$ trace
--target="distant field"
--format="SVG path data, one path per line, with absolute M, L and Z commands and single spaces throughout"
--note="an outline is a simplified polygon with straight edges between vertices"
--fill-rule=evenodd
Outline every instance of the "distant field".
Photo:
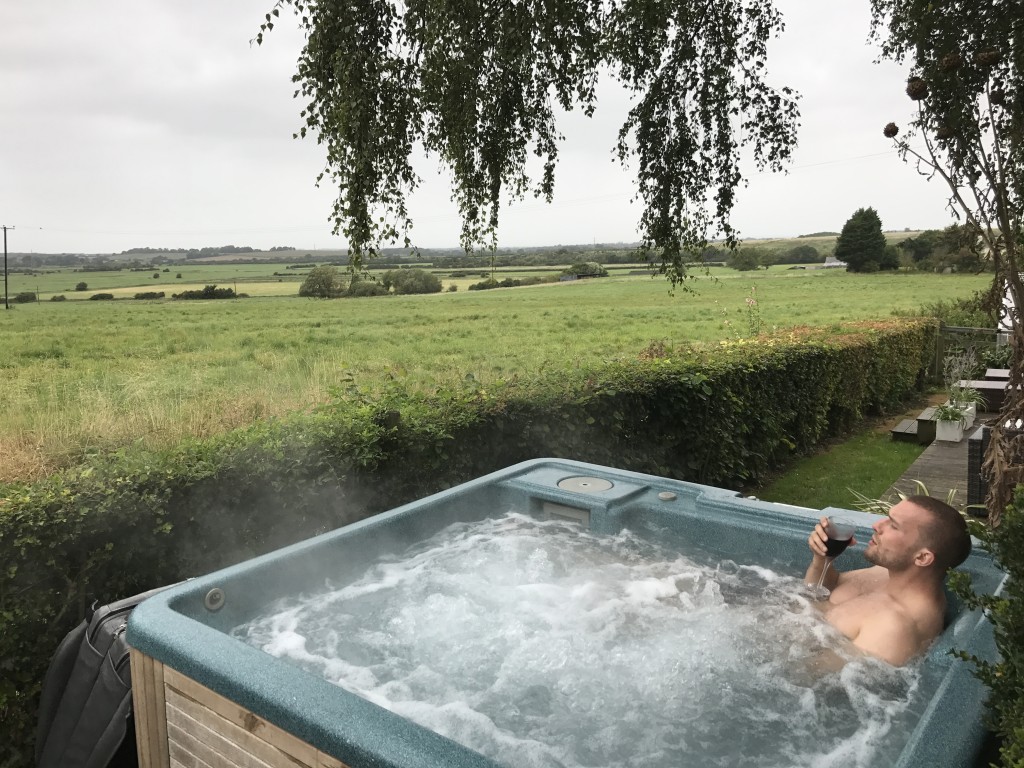
M 279 263 L 234 265 L 201 264 L 170 267 L 165 270 L 161 267 L 143 271 L 128 270 L 114 271 L 77 271 L 72 269 L 50 270 L 31 275 L 16 273 L 10 274 L 10 295 L 20 292 L 37 292 L 41 300 L 45 301 L 55 294 L 63 294 L 67 300 L 87 299 L 95 293 L 104 292 L 129 297 L 139 292 L 164 291 L 167 295 L 212 284 L 263 295 L 296 295 L 300 284 L 308 273 L 309 269 L 289 269 L 287 265 Z M 81 282 L 87 283 L 86 291 L 76 291 L 74 287 Z
M 94 293 L 111 293 L 120 298 L 133 298 L 136 293 L 163 291 L 167 296 L 187 290 L 202 289 L 205 285 L 213 284 L 253 296 L 297 296 L 300 285 L 310 270 L 289 268 L 287 264 L 269 263 L 255 264 L 192 264 L 167 270 L 160 268 L 142 271 L 131 270 L 84 272 L 69 269 L 40 271 L 35 274 L 16 272 L 9 276 L 9 293 L 12 297 L 20 292 L 34 292 L 43 302 L 55 295 L 63 295 L 67 301 L 88 300 Z M 445 289 L 454 283 L 461 291 L 489 276 L 489 269 L 483 264 L 477 269 L 427 269 L 440 277 Z M 565 267 L 507 268 L 495 269 L 496 279 L 557 275 Z M 644 269 L 643 265 L 616 265 L 614 274 L 623 274 L 627 271 Z M 88 287 L 81 291 L 75 289 L 81 281 Z M 370 270 L 370 274 L 379 276 L 385 270 Z M 452 272 L 466 275 L 452 278 Z
M 140 441 L 168 445 L 188 435 L 210 435 L 269 416 L 315 405 L 348 376 L 370 390 L 393 378 L 410 387 L 430 388 L 471 375 L 484 382 L 636 354 L 654 340 L 671 344 L 748 334 L 748 298 L 754 289 L 762 326 L 827 325 L 837 321 L 889 316 L 894 309 L 913 310 L 925 302 L 966 295 L 985 286 L 991 277 L 917 274 L 854 275 L 839 271 L 768 270 L 749 273 L 720 269 L 694 283 L 695 292 L 670 296 L 666 282 L 646 276 L 624 276 L 523 288 L 417 296 L 323 301 L 296 298 L 297 282 L 258 282 L 258 270 L 215 266 L 175 269 L 146 285 L 145 290 L 167 290 L 160 286 L 232 285 L 225 274 L 203 270 L 228 270 L 254 298 L 217 301 L 70 301 L 17 305 L 0 315 L 0 398 L 0 481 L 37 476 L 73 461 L 84 452 Z M 133 273 L 66 273 L 50 277 L 58 287 L 74 286 L 74 275 L 112 293 L 134 293 L 134 286 L 116 283 Z M 276 286 L 288 287 L 286 295 L 262 295 Z M 281 265 L 265 265 L 264 274 L 283 270 Z

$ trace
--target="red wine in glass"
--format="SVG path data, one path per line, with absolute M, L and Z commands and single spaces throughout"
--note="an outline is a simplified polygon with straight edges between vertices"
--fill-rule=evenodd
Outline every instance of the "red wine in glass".
M 827 572 L 834 558 L 840 555 L 850 544 L 855 532 L 855 527 L 851 522 L 831 515 L 827 520 L 825 531 L 827 536 L 826 547 L 826 560 L 816 585 L 808 585 L 812 597 L 820 601 L 828 600 L 831 593 L 823 584 Z
M 831 558 L 835 558 L 842 554 L 852 541 L 852 535 L 848 538 L 840 539 L 829 537 L 826 542 L 826 557 Z

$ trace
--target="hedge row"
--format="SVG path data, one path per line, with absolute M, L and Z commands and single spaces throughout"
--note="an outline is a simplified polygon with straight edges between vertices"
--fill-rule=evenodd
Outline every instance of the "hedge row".
M 472 386 L 425 395 L 395 390 L 372 396 L 350 388 L 320 410 L 160 452 L 131 448 L 0 497 L 0 564 L 0 765 L 28 766 L 41 679 L 55 646 L 95 599 L 103 602 L 207 572 L 531 457 L 564 457 L 726 487 L 755 482 L 796 455 L 811 451 L 824 439 L 852 428 L 863 416 L 890 410 L 921 386 L 934 346 L 936 326 L 926 321 L 896 320 L 886 323 L 860 324 L 658 354 L 488 387 Z

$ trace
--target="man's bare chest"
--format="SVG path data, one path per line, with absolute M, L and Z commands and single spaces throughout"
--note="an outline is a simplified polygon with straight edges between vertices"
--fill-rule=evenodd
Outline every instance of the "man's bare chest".
M 876 619 L 882 614 L 892 610 L 891 605 L 887 605 L 887 598 L 883 595 L 876 593 L 861 593 L 855 592 L 848 595 L 836 594 L 836 602 L 830 602 L 826 607 L 826 616 L 829 622 L 847 637 L 853 640 L 857 637 L 866 622 Z

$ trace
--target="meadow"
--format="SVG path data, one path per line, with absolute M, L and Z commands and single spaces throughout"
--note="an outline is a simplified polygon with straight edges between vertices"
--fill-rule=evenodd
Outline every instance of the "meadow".
M 170 267 L 170 272 L 77 273 L 13 276 L 11 291 L 26 290 L 17 280 L 38 280 L 40 291 L 62 292 L 80 280 L 117 295 L 215 284 L 231 288 L 232 276 L 251 299 L 211 301 L 74 301 L 17 304 L 0 316 L 0 482 L 35 478 L 75 462 L 85 454 L 141 441 L 150 445 L 168 445 L 190 436 L 206 436 L 322 403 L 334 393 L 355 389 L 370 392 L 392 385 L 430 390 L 472 377 L 483 385 L 548 369 L 634 356 L 653 343 L 671 346 L 692 342 L 709 342 L 797 325 L 827 326 L 841 321 L 885 317 L 896 311 L 911 313 L 927 302 L 967 295 L 986 286 L 992 277 L 906 273 L 857 275 L 835 270 L 789 270 L 783 267 L 744 273 L 718 268 L 672 296 L 662 278 L 616 272 L 609 278 L 499 290 L 426 295 L 321 301 L 296 297 L 301 272 L 279 264 Z M 272 272 L 299 272 L 291 281 Z M 501 276 L 539 273 L 514 269 Z

